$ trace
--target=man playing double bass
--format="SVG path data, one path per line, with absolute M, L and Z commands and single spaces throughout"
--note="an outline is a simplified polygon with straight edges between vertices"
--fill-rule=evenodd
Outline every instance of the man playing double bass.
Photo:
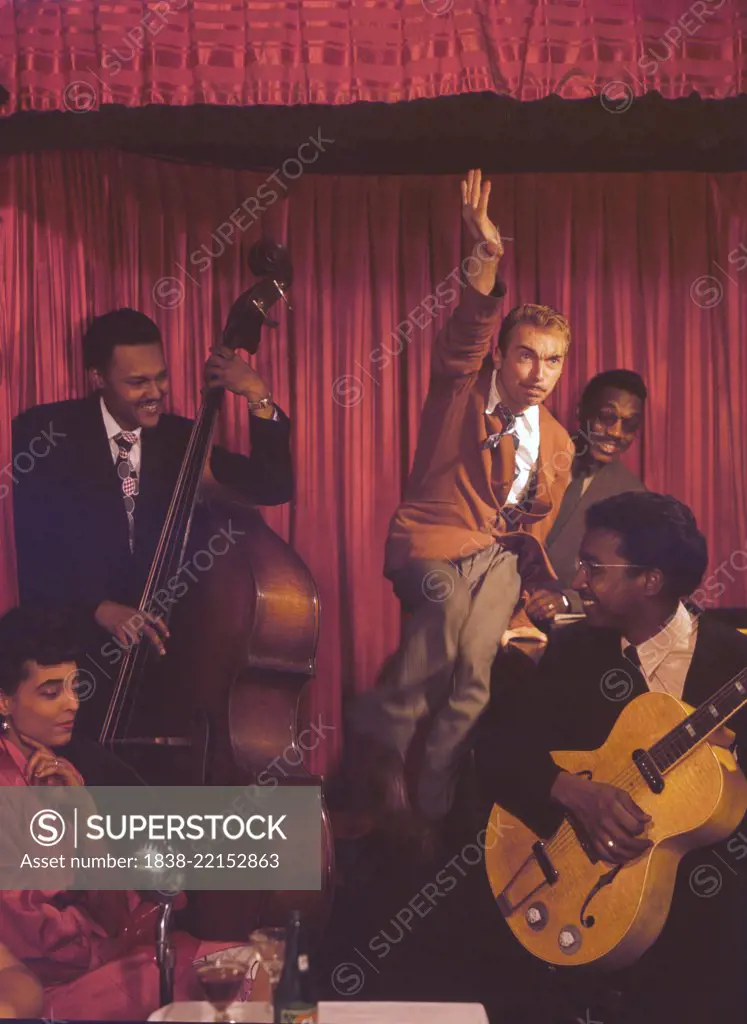
M 81 705 L 82 734 L 97 737 L 124 647 L 145 637 L 163 655 L 169 632 L 161 616 L 186 588 L 182 580 L 158 607 L 141 613 L 137 610 L 190 436 L 192 421 L 163 411 L 170 386 L 159 327 L 143 313 L 123 307 L 95 319 L 83 338 L 84 361 L 96 391 L 90 397 L 37 406 L 22 413 L 13 422 L 15 532 L 20 602 L 76 607 L 83 627 L 91 629 L 93 655 L 80 666 L 94 695 Z M 247 457 L 213 446 L 203 482 L 213 480 L 228 486 L 261 506 L 290 502 L 293 492 L 289 418 L 276 406 L 261 376 L 229 348 L 217 347 L 205 364 L 205 387 L 227 389 L 247 401 L 251 412 L 251 455 Z M 230 535 L 216 539 L 214 558 L 230 550 L 231 539 Z

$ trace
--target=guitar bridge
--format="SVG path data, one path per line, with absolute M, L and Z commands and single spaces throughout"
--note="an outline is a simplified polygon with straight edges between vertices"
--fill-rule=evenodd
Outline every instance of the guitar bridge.
M 559 875 L 548 855 L 544 842 L 539 841 L 532 845 L 532 853 L 524 862 L 505 888 L 496 898 L 497 905 L 506 920 L 519 908 L 533 898 L 536 893 L 542 889 L 545 884 L 553 885 L 557 882 Z M 540 873 L 544 880 L 540 881 Z M 539 868 L 539 872 L 536 871 L 535 866 Z

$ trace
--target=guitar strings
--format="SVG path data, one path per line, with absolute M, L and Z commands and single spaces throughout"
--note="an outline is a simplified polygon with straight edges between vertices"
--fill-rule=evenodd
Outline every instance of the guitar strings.
M 623 789 L 630 795 L 639 790 L 648 791 L 637 767 L 629 765 L 609 781 L 605 780 L 610 785 Z M 546 850 L 558 854 L 565 851 L 574 841 L 578 841 L 575 831 L 568 821 L 564 822 L 546 844 Z M 666 774 L 680 762 L 684 756 L 694 753 L 708 737 L 704 736 L 695 747 L 680 754 L 676 761 L 665 769 L 661 774 Z
M 662 754 L 668 759 L 671 754 L 675 755 L 674 760 L 660 771 L 663 776 L 701 746 L 713 732 L 731 718 L 747 701 L 747 697 L 743 697 L 735 707 L 701 737 L 695 745 L 687 746 L 687 737 L 675 735 L 687 722 L 695 719 L 703 712 L 705 705 L 701 705 L 675 726 L 649 749 L 648 753 L 656 759 L 656 754 Z M 566 818 L 545 845 L 546 852 L 558 855 L 571 847 L 574 842 L 579 842 L 578 836 L 570 823 Z M 644 789 L 643 780 L 640 771 L 636 765 L 628 765 L 617 775 L 606 783 L 624 789 L 630 796 L 638 789 Z M 742 694 L 739 683 L 747 681 L 747 667 L 739 672 L 719 689 L 706 704 L 715 705 L 728 696 L 734 696 L 728 692 L 735 688 Z M 529 868 L 537 866 L 536 858 L 530 856 L 521 866 L 506 886 L 504 892 Z M 684 741 L 686 745 L 684 750 L 679 750 L 677 745 Z
M 685 746 L 684 750 L 678 749 L 678 744 L 687 743 L 685 736 L 676 735 L 683 727 L 685 722 L 701 717 L 704 705 L 694 710 L 651 747 L 648 752 L 655 757 L 654 750 L 658 754 L 663 754 L 668 760 L 671 755 L 675 755 L 674 760 L 661 771 L 662 776 L 670 771 L 685 757 L 692 753 L 701 746 L 713 732 L 727 721 L 747 702 L 747 698 L 743 698 L 729 713 L 702 736 L 694 746 Z M 621 772 L 606 783 L 626 790 L 629 795 L 644 786 L 636 785 L 643 782 L 637 766 L 628 764 Z M 578 837 L 568 821 L 564 822 L 545 846 L 547 850 L 559 853 L 568 847 Z M 747 680 L 747 667 L 739 672 L 722 686 L 710 699 L 707 704 L 716 705 L 726 698 L 733 696 L 732 690 L 740 683 Z

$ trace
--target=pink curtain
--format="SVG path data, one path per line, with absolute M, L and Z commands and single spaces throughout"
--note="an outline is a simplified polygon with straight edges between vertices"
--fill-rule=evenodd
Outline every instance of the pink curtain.
M 267 522 L 305 558 L 320 588 L 323 610 L 318 669 L 308 709 L 313 719 L 339 726 L 341 694 L 370 686 L 381 660 L 397 644 L 398 607 L 381 573 L 385 533 L 413 455 L 418 417 L 427 387 L 430 344 L 447 311 L 427 299 L 461 287 L 458 178 L 303 177 L 265 210 L 265 226 L 289 246 L 295 269 L 291 312 L 280 310 L 281 329 L 265 334 L 256 363 L 292 419 L 297 496 L 294 506 L 267 511 Z M 711 553 L 708 594 L 712 605 L 739 606 L 747 603 L 747 174 L 652 173 L 494 176 L 492 203 L 508 244 L 504 267 L 510 304 L 536 299 L 556 305 L 570 316 L 574 337 L 569 363 L 552 403 L 557 415 L 570 426 L 580 390 L 591 374 L 621 365 L 641 371 L 651 389 L 647 425 L 632 460 L 650 488 L 672 493 L 692 506 L 708 539 Z M 164 334 L 172 375 L 172 409 L 191 416 L 197 408 L 202 362 L 236 295 L 252 282 L 243 255 L 262 227 L 241 212 L 267 181 L 261 174 L 197 168 L 115 153 L 49 153 L 4 159 L 0 176 L 0 278 L 2 284 L 0 331 L 0 602 L 4 609 L 16 599 L 11 528 L 9 424 L 12 416 L 27 406 L 86 393 L 79 346 L 83 320 L 119 305 L 132 305 L 155 317 Z M 221 438 L 237 450 L 248 449 L 247 407 L 227 401 Z M 319 767 L 328 766 L 337 754 L 342 733 L 337 728 L 314 753 Z
M 624 110 L 633 97 L 655 90 L 670 99 L 697 92 L 706 99 L 723 98 L 745 90 L 747 21 L 741 0 L 706 0 L 688 5 L 678 0 L 301 0 L 129 0 L 124 4 L 93 0 L 0 0 L 0 81 L 12 94 L 4 113 L 22 110 L 92 111 L 102 104 L 231 105 L 345 104 L 361 101 L 388 103 L 482 91 L 497 92 L 528 102 L 555 93 L 569 99 L 598 97 L 614 111 Z

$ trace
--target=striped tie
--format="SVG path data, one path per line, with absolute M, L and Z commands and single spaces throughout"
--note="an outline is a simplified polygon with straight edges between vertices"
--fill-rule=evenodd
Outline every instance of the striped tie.
M 130 552 L 134 551 L 134 522 L 135 500 L 139 492 L 138 476 L 131 462 L 131 449 L 138 439 L 137 434 L 127 431 L 123 431 L 116 435 L 114 439 L 118 445 L 116 470 L 121 483 L 125 508 L 128 520 L 129 542 Z

